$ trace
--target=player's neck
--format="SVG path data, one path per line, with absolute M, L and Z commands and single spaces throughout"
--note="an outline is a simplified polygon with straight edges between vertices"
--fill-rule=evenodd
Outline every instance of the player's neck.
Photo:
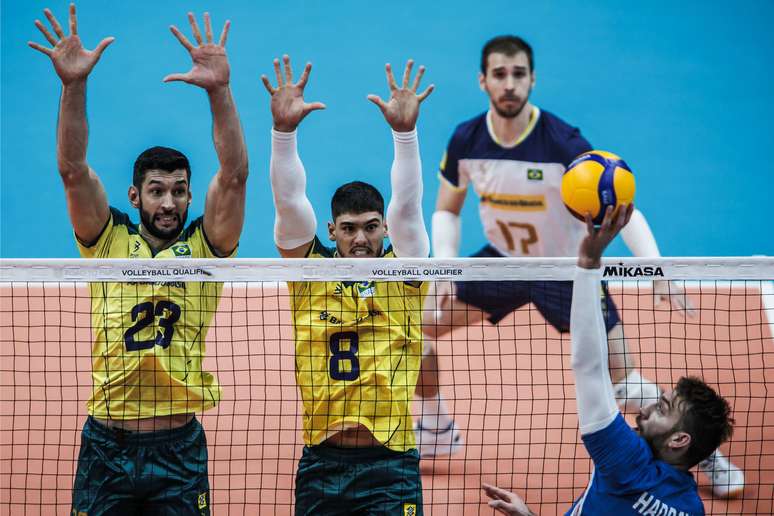
M 141 237 L 145 240 L 151 249 L 154 256 L 161 251 L 171 246 L 178 238 L 168 239 L 163 239 L 156 236 L 151 233 L 145 228 L 144 224 L 140 224 L 139 232 Z
M 529 126 L 533 116 L 534 108 L 532 104 L 527 102 L 519 114 L 515 117 L 508 118 L 501 116 L 491 105 L 487 116 L 495 141 L 504 146 L 511 146 L 520 140 Z

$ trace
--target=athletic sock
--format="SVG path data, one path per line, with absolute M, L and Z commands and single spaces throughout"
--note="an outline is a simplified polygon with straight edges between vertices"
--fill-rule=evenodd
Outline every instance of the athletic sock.
M 661 395 L 662 392 L 658 385 L 650 380 L 643 378 L 637 370 L 634 370 L 621 381 L 614 385 L 614 391 L 617 403 L 621 406 L 632 411 L 637 411 L 641 408 L 657 401 Z
M 421 412 L 420 423 L 423 428 L 430 430 L 442 430 L 447 428 L 452 424 L 453 420 L 448 412 L 445 400 L 439 391 L 435 396 L 426 398 L 421 398 L 419 403 Z

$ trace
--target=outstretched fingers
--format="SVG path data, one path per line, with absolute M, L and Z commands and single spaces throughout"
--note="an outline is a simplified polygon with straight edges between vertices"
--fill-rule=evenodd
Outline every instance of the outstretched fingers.
M 426 88 L 425 91 L 418 95 L 418 97 L 417 97 L 419 101 L 420 102 L 424 101 L 434 90 L 435 86 L 432 84 Z
M 97 56 L 98 59 L 102 54 L 107 47 L 115 41 L 115 37 L 106 37 L 101 41 L 93 51 Z
M 419 87 L 422 78 L 426 70 L 424 65 L 421 65 L 418 70 L 417 74 L 414 80 L 411 90 L 416 93 Z
M 203 16 L 204 20 L 205 28 L 205 33 L 206 43 L 210 44 L 213 43 L 213 36 L 211 24 L 210 14 L 206 11 Z
M 65 36 L 61 27 L 61 26 L 56 18 L 50 10 L 46 8 L 44 11 L 45 16 L 46 16 L 55 32 L 60 39 L 64 38 Z
M 285 75 L 285 80 L 288 85 L 292 85 L 293 79 L 292 70 L 289 55 L 285 54 L 282 59 L 284 67 Z
M 187 82 L 189 81 L 190 73 L 174 73 L 176 74 L 171 74 L 164 77 L 162 81 L 165 82 L 171 82 L 178 81 Z
M 283 82 L 280 65 L 279 59 L 275 58 L 273 61 L 273 65 L 277 82 L 277 88 L 281 88 L 283 86 Z
M 34 23 L 35 25 L 43 35 L 50 44 L 54 46 L 58 43 L 58 40 L 51 35 L 51 34 L 41 21 L 36 19 Z
M 387 63 L 385 66 L 385 69 L 388 85 L 391 91 L 394 91 L 398 89 L 394 76 L 392 72 L 391 64 Z
M 203 40 L 198 24 L 194 15 L 192 12 L 188 12 L 187 14 L 192 30 L 194 37 L 200 47 L 203 43 Z
M 175 26 L 171 24 L 170 29 L 173 34 L 178 40 L 189 52 L 193 50 L 194 46 L 191 43 L 181 31 Z
M 77 35 L 77 25 L 76 8 L 74 3 L 71 3 L 69 7 L 69 29 L 71 35 Z
M 326 105 L 324 103 L 320 102 L 314 102 L 312 103 L 305 103 L 304 106 L 304 111 L 308 113 L 315 110 L 319 110 L 326 109 Z
M 265 88 L 270 95 L 274 95 L 274 94 L 277 90 L 272 86 L 267 76 L 265 75 L 261 75 L 261 80 Z
M 367 99 L 373 103 L 378 106 L 383 113 L 387 110 L 387 105 L 378 95 L 372 94 L 367 95 Z
M 404 89 L 408 88 L 409 81 L 414 62 L 412 59 L 408 59 L 404 72 L 402 84 L 402 88 Z
M 225 23 L 220 36 L 219 43 L 220 47 L 225 47 L 231 22 L 228 19 Z
M 37 43 L 30 41 L 26 44 L 32 48 L 50 57 L 52 54 L 53 50 L 47 47 L 45 47 Z
M 303 89 L 307 83 L 310 73 L 312 66 L 311 62 L 307 62 L 300 78 L 297 84 L 297 86 Z

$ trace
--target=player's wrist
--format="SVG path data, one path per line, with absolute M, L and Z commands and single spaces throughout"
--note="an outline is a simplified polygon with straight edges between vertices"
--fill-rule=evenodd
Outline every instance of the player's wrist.
M 601 268 L 601 258 L 597 257 L 579 256 L 577 264 L 579 268 L 589 270 L 595 270 Z

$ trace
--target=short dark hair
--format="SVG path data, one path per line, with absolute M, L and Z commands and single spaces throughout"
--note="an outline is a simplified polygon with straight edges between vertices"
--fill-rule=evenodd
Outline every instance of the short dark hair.
M 353 181 L 339 187 L 335 192 L 331 201 L 331 210 L 334 221 L 340 215 L 346 213 L 358 214 L 373 211 L 378 212 L 383 218 L 384 214 L 384 201 L 382 196 L 376 188 L 369 184 L 361 181 Z
M 181 169 L 185 169 L 187 174 L 187 179 L 190 183 L 191 172 L 189 162 L 186 156 L 179 151 L 175 149 L 160 146 L 156 146 L 145 150 L 138 156 L 134 164 L 133 173 L 133 184 L 136 188 L 140 189 L 146 173 L 149 170 L 160 170 L 171 172 Z
M 486 75 L 488 60 L 488 56 L 493 53 L 502 53 L 508 56 L 516 55 L 520 52 L 524 52 L 527 56 L 529 64 L 530 72 L 534 71 L 534 64 L 533 51 L 530 45 L 520 37 L 513 35 L 501 35 L 491 39 L 483 46 L 481 57 L 481 73 Z
M 691 440 L 685 460 L 687 466 L 691 467 L 705 459 L 721 444 L 732 436 L 734 420 L 731 416 L 730 404 L 703 381 L 695 377 L 681 377 L 674 390 L 682 409 L 682 417 L 675 430 L 684 431 L 691 435 Z

